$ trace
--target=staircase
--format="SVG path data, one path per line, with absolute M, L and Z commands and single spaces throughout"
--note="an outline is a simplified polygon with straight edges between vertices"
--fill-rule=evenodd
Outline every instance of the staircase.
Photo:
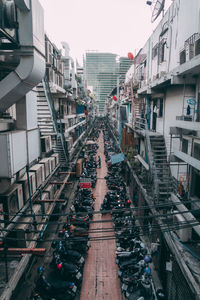
M 167 160 L 167 154 L 164 137 L 161 135 L 156 136 L 154 135 L 155 136 L 150 136 L 150 140 L 153 159 L 154 162 L 157 175 L 158 186 L 159 200 L 159 201 L 163 201 L 167 200 L 170 196 L 170 194 L 172 191 L 172 181 L 171 176 L 170 165 L 168 161 Z
M 133 104 L 133 126 L 137 128 L 139 126 L 140 128 L 140 124 L 142 120 L 141 119 L 141 113 L 142 109 L 141 108 L 143 104 L 141 101 L 142 100 L 136 99 L 134 99 Z
M 61 166 L 66 168 L 68 164 L 68 153 L 66 147 L 64 138 L 63 133 L 59 131 L 59 128 L 57 120 L 56 113 L 54 107 L 53 98 L 51 94 L 47 77 L 45 76 L 44 80 L 37 87 L 37 104 L 38 128 L 39 126 L 41 136 L 45 136 L 50 135 L 52 136 L 52 147 L 54 151 L 55 152 L 59 154 L 59 158 Z
M 51 135 L 55 137 L 56 133 L 54 129 L 53 122 L 49 107 L 44 90 L 43 83 L 41 83 L 36 87 L 37 91 L 37 118 L 38 124 L 40 131 L 41 136 Z

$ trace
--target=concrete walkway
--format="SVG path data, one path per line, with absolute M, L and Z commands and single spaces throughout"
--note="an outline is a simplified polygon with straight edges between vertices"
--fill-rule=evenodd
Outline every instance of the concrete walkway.
M 121 293 L 120 282 L 118 278 L 117 271 L 117 266 L 115 262 L 115 253 L 116 247 L 115 240 L 104 240 L 100 241 L 91 241 L 91 247 L 88 252 L 88 256 L 84 267 L 83 280 L 81 292 L 80 300 L 122 300 L 123 298 Z M 99 147 L 97 155 L 101 155 L 101 168 L 97 170 L 97 175 L 98 179 L 94 191 L 93 191 L 96 198 L 95 205 L 95 211 L 99 211 L 102 202 L 107 191 L 106 181 L 103 179 L 107 172 L 107 168 L 105 160 L 104 152 L 103 133 L 101 132 L 98 142 Z M 97 229 L 109 228 L 113 228 L 112 220 L 111 219 L 110 214 L 105 215 L 101 217 L 101 214 L 95 214 L 93 218 L 94 221 L 101 220 L 111 220 L 110 222 L 101 223 L 92 223 L 90 226 L 90 231 Z M 90 237 L 100 237 L 114 235 L 114 231 L 112 232 L 103 232 L 99 230 L 101 232 L 95 233 L 90 233 Z

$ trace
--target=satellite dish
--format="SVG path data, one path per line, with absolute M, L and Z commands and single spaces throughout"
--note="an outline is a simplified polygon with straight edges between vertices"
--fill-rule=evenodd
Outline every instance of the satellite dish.
M 153 23 L 158 17 L 163 10 L 164 10 L 165 0 L 155 0 L 154 3 L 155 3 L 153 9 L 151 21 Z

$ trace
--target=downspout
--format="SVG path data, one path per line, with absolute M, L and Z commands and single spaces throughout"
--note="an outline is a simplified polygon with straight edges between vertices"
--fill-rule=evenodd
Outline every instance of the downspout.
M 45 55 L 44 32 L 44 22 L 43 9 L 40 4 L 38 0 L 31 1 L 29 0 L 14 0 L 17 8 L 17 15 L 19 40 L 20 48 L 16 54 L 19 54 L 20 58 L 20 62 L 16 69 L 7 75 L 0 83 L 0 112 L 3 112 L 23 97 L 27 93 L 31 90 L 41 81 L 44 76 L 45 72 Z

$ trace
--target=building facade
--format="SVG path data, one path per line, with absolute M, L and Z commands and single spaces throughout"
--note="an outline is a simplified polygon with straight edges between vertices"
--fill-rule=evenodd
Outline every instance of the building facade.
M 143 47 L 137 54 L 132 65 L 126 74 L 126 79 L 120 93 L 120 105 L 126 112 L 126 122 L 112 109 L 118 105 L 111 99 L 109 118 L 112 122 L 113 130 L 119 129 L 119 121 L 121 125 L 119 139 L 123 152 L 127 155 L 128 163 L 127 174 L 131 195 L 135 205 L 139 207 L 146 206 L 150 209 L 141 210 L 141 223 L 149 228 L 149 243 L 151 250 L 156 244 L 159 254 L 159 259 L 153 258 L 156 267 L 162 279 L 170 300 L 181 299 L 199 299 L 199 277 L 195 275 L 195 266 L 200 265 L 196 256 L 198 252 L 199 228 L 199 173 L 200 161 L 199 150 L 200 124 L 199 113 L 200 99 L 199 94 L 200 46 L 200 23 L 199 19 L 200 5 L 198 0 L 186 1 L 174 0 L 158 25 Z M 161 228 L 160 233 L 155 230 L 156 226 Z M 113 118 L 119 118 L 115 122 Z M 158 218 L 152 218 L 155 214 Z

